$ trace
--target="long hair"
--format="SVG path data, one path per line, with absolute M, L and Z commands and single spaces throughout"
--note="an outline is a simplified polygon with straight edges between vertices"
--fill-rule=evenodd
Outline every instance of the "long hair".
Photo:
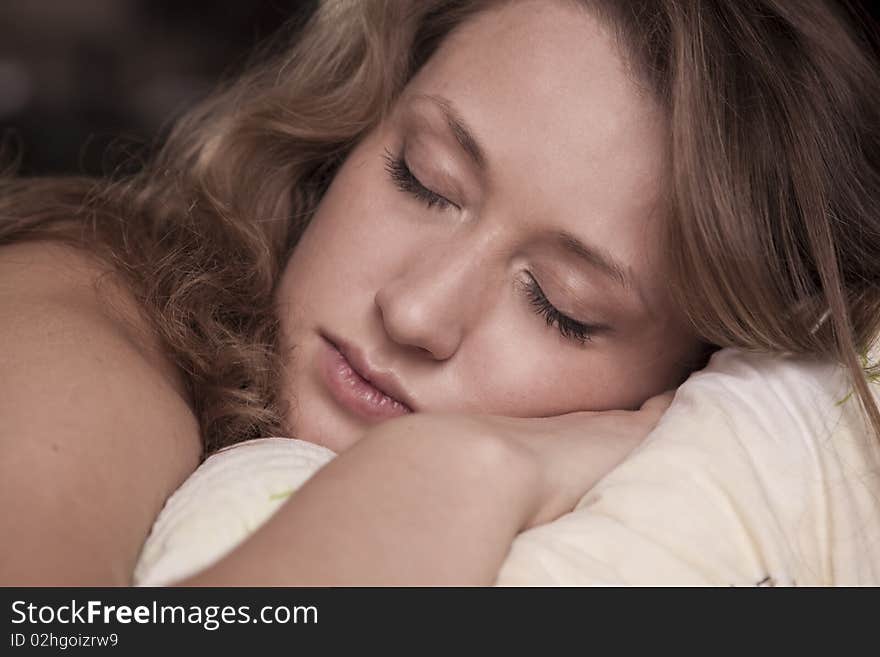
M 866 37 L 845 7 L 818 0 L 789 3 L 782 0 L 581 0 L 617 38 L 635 80 L 667 110 L 670 130 L 669 213 L 664 241 L 672 293 L 706 344 L 832 359 L 846 366 L 875 433 L 880 437 L 880 415 L 865 378 L 874 374 L 860 359 L 880 329 L 880 217 L 874 205 L 880 194 L 880 74 Z M 0 184 L 0 244 L 37 239 L 64 240 L 102 258 L 128 284 L 171 359 L 183 372 L 202 431 L 205 453 L 248 438 L 285 433 L 283 404 L 277 391 L 284 357 L 278 351 L 278 322 L 273 307 L 273 290 L 284 264 L 338 168 L 355 144 L 385 118 L 405 85 L 456 26 L 495 2 L 488 0 L 324 0 L 289 44 L 279 37 L 258 63 L 179 119 L 164 144 L 136 173 L 96 179 L 24 179 L 7 176 Z

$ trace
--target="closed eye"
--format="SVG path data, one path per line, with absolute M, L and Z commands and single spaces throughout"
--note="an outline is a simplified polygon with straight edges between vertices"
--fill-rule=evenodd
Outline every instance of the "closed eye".
M 545 319 L 548 326 L 556 326 L 558 330 L 564 337 L 580 344 L 585 344 L 592 341 L 594 335 L 599 332 L 610 330 L 604 325 L 585 323 L 572 319 L 560 311 L 549 301 L 535 278 L 529 272 L 528 276 L 529 280 L 524 287 L 527 295 L 537 314 Z
M 386 149 L 384 156 L 385 162 L 385 168 L 395 186 L 402 191 L 413 196 L 426 205 L 429 209 L 435 207 L 441 210 L 453 208 L 460 209 L 458 205 L 425 186 L 412 172 L 402 156 L 396 156 Z

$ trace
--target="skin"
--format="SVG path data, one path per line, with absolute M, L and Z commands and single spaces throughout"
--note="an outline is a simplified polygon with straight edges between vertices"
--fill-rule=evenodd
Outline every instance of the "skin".
M 522 1 L 503 5 L 476 16 L 451 35 L 407 87 L 392 115 L 364 138 L 345 161 L 285 268 L 277 299 L 289 361 L 284 382 L 285 397 L 294 400 L 287 419 L 295 435 L 342 452 L 362 437 L 371 422 L 353 415 L 331 398 L 318 372 L 324 332 L 357 345 L 375 367 L 395 374 L 419 412 L 481 413 L 518 417 L 550 417 L 575 411 L 637 408 L 648 398 L 677 384 L 699 345 L 667 296 L 658 236 L 665 216 L 660 198 L 667 159 L 665 115 L 631 80 L 612 38 L 594 17 L 572 4 Z M 555 308 L 578 322 L 607 325 L 584 344 L 565 337 L 537 313 L 525 289 L 532 275 Z M 560 230 L 606 251 L 623 265 L 633 283 L 627 288 L 558 244 L 553 235 Z M 395 186 L 387 171 L 387 154 L 402 156 L 421 185 L 454 204 L 430 206 Z M 486 162 L 482 169 L 470 158 L 448 126 L 436 98 L 452 107 L 479 143 Z
M 559 517 L 650 432 L 672 397 L 654 396 L 637 411 L 566 412 L 632 405 L 666 387 L 689 344 L 662 295 L 662 273 L 651 250 L 663 141 L 660 116 L 633 92 L 598 25 L 569 7 L 520 2 L 474 20 L 451 39 L 411 85 L 398 113 L 363 141 L 344 165 L 285 273 L 278 300 L 293 357 L 286 386 L 309 414 L 294 418 L 298 435 L 344 452 L 317 473 L 246 541 L 183 585 L 490 584 L 518 532 Z M 34 243 L 2 247 L 0 256 L 0 492 L 11 512 L 0 517 L 0 580 L 3 584 L 100 585 L 129 583 L 139 551 L 164 501 L 198 465 L 200 434 L 179 373 L 168 360 L 130 293 L 99 263 L 68 247 Z M 421 412 L 368 426 L 331 402 L 314 370 L 320 331 L 330 331 L 359 345 L 373 363 L 394 370 Z M 600 244 L 627 262 L 653 317 L 595 272 L 550 246 L 546 234 L 560 228 Z M 524 271 L 532 271 L 556 306 L 580 319 L 608 322 L 615 330 L 584 346 L 566 340 L 535 313 L 521 285 Z M 427 109 L 413 107 L 427 93 L 448 96 L 481 139 L 490 168 L 478 174 Z M 397 151 L 405 139 L 412 168 L 462 209 L 430 210 L 392 185 L 385 176 L 384 150 Z M 535 45 L 529 58 L 518 51 L 525 42 Z

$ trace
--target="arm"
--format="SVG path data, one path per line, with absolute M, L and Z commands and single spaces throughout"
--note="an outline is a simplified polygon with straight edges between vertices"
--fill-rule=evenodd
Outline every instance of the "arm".
M 352 447 L 322 469 L 245 542 L 218 563 L 180 584 L 189 585 L 295 584 L 320 585 L 439 584 L 482 585 L 493 584 L 515 536 L 524 529 L 547 522 L 572 509 L 584 493 L 619 462 L 648 434 L 672 399 L 668 394 L 652 398 L 638 411 L 574 413 L 553 418 L 522 419 L 480 415 L 411 414 L 376 426 Z
M 492 584 L 514 536 L 529 522 L 535 497 L 536 472 L 527 460 L 476 422 L 457 416 L 418 415 L 382 423 L 314 475 L 259 529 L 228 556 L 182 585 L 379 585 Z

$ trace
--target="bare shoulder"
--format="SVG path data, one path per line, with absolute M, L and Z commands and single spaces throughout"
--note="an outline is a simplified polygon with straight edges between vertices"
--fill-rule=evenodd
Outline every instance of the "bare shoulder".
M 43 241 L 0 247 L 0 441 L 0 496 L 7 511 L 0 515 L 0 584 L 29 583 L 62 584 L 128 584 L 137 555 L 152 523 L 168 496 L 198 464 L 200 449 L 197 421 L 187 402 L 180 378 L 165 357 L 132 296 L 118 283 L 107 266 L 72 247 Z
M 96 313 L 96 319 L 111 323 L 137 346 L 146 352 L 158 350 L 158 342 L 142 318 L 136 302 L 109 266 L 87 252 L 62 243 L 37 241 L 19 243 L 0 247 L 0 297 L 4 302 L 0 312 L 8 315 L 25 306 L 35 310 L 60 305 L 69 309 Z M 154 363 L 164 369 L 165 363 L 158 359 Z

